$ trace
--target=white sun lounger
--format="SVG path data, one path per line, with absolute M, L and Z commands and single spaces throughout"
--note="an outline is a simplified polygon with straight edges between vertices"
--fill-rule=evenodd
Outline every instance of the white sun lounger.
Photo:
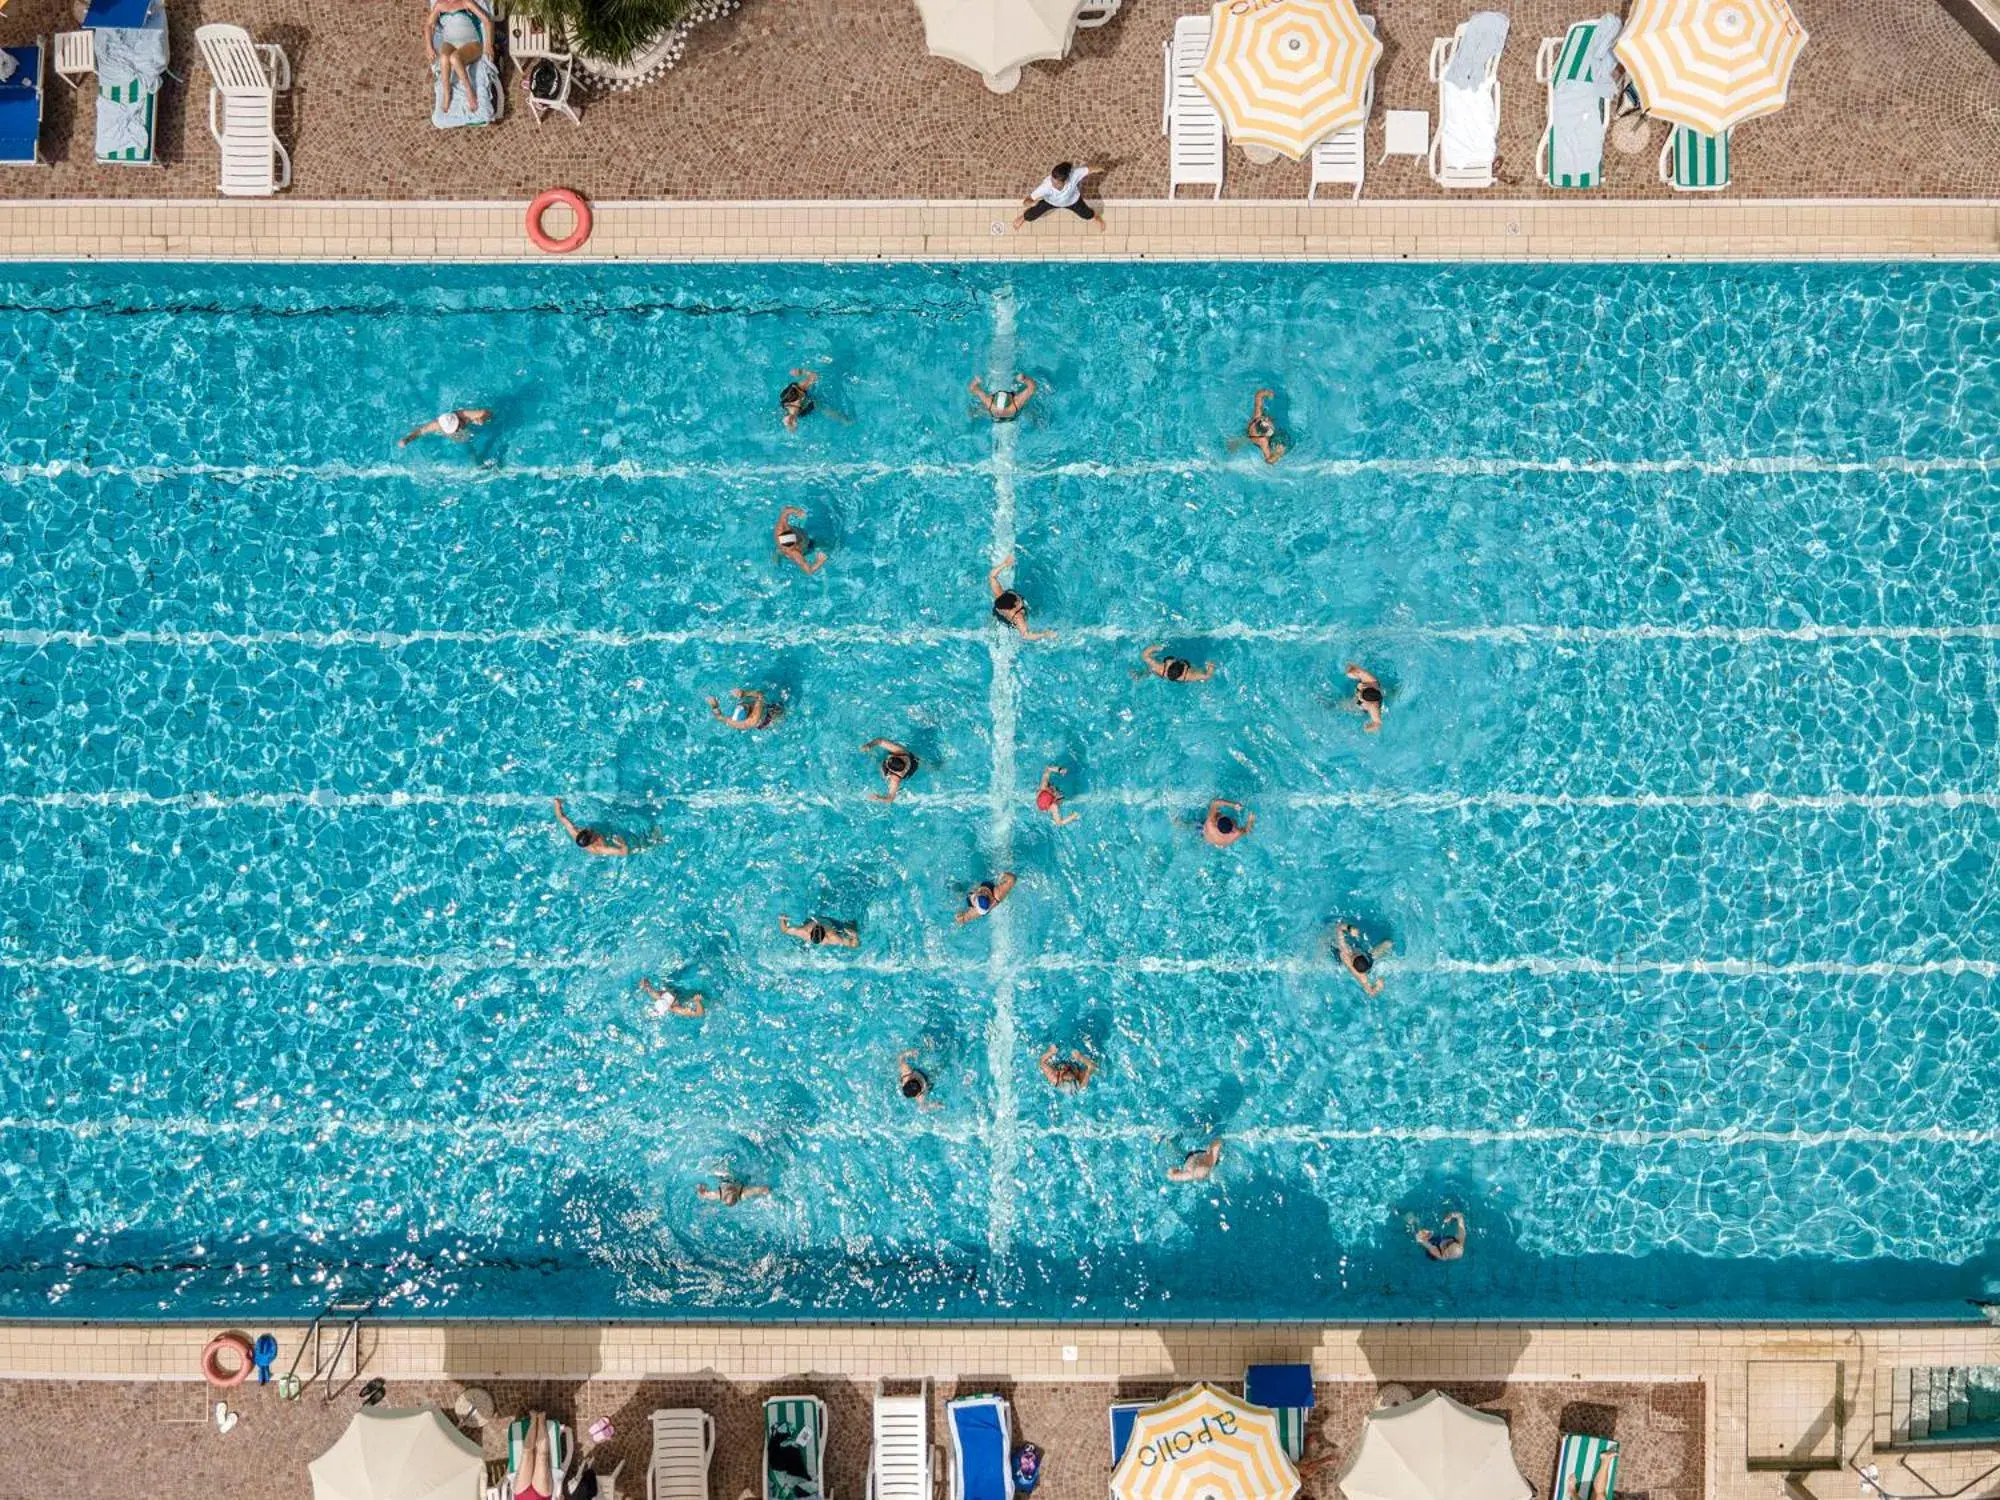
M 209 101 L 209 128 L 221 151 L 219 191 L 223 196 L 268 196 L 290 185 L 291 162 L 275 131 L 275 95 L 290 88 L 289 64 L 281 47 L 256 44 L 244 27 L 226 24 L 209 24 L 198 27 L 195 40 L 212 79 Z
M 1501 48 L 1495 48 L 1488 57 L 1477 81 L 1467 87 L 1446 79 L 1466 35 L 1470 21 L 1458 28 L 1453 37 L 1436 39 L 1429 57 L 1429 77 L 1439 88 L 1439 120 L 1427 161 L 1432 179 L 1447 188 L 1479 189 L 1494 186 L 1501 101 L 1498 73 Z
M 926 1380 L 920 1394 L 893 1396 L 883 1395 L 878 1384 L 873 1407 L 873 1438 L 867 1490 L 868 1500 L 934 1500 L 934 1451 L 929 1432 L 929 1386 Z
M 1359 200 L 1365 177 L 1365 138 L 1368 121 L 1374 111 L 1375 77 L 1372 69 L 1365 85 L 1361 121 L 1318 142 L 1310 152 L 1310 178 L 1307 199 L 1315 202 L 1318 186 L 1331 184 L 1352 185 L 1351 199 Z M 1359 18 L 1372 35 L 1377 31 L 1376 18 L 1364 15 Z
M 1205 59 L 1212 31 L 1212 18 L 1206 13 L 1178 18 L 1171 41 L 1163 44 L 1165 59 L 1165 93 L 1162 130 L 1170 140 L 1169 199 L 1175 198 L 1182 185 L 1212 187 L 1212 196 L 1219 199 L 1223 182 L 1224 132 L 1220 115 L 1194 79 Z
M 701 1409 L 660 1409 L 651 1414 L 653 1448 L 648 1470 L 647 1488 L 648 1500 L 709 1500 L 709 1469 L 716 1443 L 713 1419 Z

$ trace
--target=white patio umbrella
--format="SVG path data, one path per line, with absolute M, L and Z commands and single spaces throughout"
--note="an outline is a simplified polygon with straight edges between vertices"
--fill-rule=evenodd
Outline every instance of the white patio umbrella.
M 436 1409 L 408 1410 L 362 1408 L 334 1446 L 308 1466 L 316 1500 L 479 1500 L 483 1490 L 484 1458 L 481 1447 L 458 1431 Z
M 1529 1500 L 1533 1492 L 1516 1465 L 1505 1419 L 1468 1408 L 1436 1389 L 1417 1400 L 1369 1415 L 1355 1452 L 1337 1481 L 1347 1500 Z
M 915 0 L 925 26 L 927 49 L 933 54 L 980 71 L 990 90 L 1007 93 L 1018 83 L 1020 66 L 1035 61 L 1062 59 L 1070 47 L 1083 0 Z
M 1785 0 L 1636 0 L 1613 51 L 1632 79 L 1647 113 L 1716 136 L 1742 121 L 1779 110 L 1786 103 L 1790 77 L 1808 37 Z

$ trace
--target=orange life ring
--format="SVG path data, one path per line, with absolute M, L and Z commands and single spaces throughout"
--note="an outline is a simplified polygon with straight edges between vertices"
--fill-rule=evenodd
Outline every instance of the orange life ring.
M 579 194 L 566 188 L 552 188 L 542 192 L 530 203 L 526 218 L 526 231 L 531 242 L 544 252 L 562 254 L 574 251 L 586 242 L 592 230 L 592 216 L 590 208 Z M 546 233 L 542 226 L 542 219 L 548 208 L 559 203 L 567 205 L 575 215 L 576 223 L 571 233 L 559 241 Z
M 231 1331 L 218 1334 L 205 1345 L 201 1360 L 202 1373 L 211 1385 L 220 1388 L 228 1388 L 240 1384 L 248 1377 L 255 1365 L 254 1351 L 250 1340 L 240 1332 Z M 225 1367 L 220 1357 L 226 1352 L 235 1356 L 234 1369 Z

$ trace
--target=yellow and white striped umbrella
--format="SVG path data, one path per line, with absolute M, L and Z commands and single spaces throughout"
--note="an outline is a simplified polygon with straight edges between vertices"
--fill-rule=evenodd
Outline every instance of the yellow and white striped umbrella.
M 1324 137 L 1363 120 L 1367 82 L 1382 53 L 1382 45 L 1364 25 L 1352 0 L 1220 0 L 1213 6 L 1211 42 L 1195 81 L 1216 105 L 1229 136 L 1240 144 L 1265 146 L 1298 160 Z
M 1110 1481 L 1113 1500 L 1290 1500 L 1299 1490 L 1298 1474 L 1284 1448 L 1274 1411 L 1249 1404 L 1204 1382 L 1137 1413 L 1127 1448 Z
M 1808 37 L 1785 0 L 1634 0 L 1628 20 L 1613 50 L 1637 88 L 1644 108 L 1654 115 L 1714 136 L 1747 119 L 1777 111 L 1785 105 L 1790 76 Z

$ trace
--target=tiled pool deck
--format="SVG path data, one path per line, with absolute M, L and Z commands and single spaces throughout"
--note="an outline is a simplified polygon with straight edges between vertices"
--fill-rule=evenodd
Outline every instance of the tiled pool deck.
M 1254 1360 L 1310 1359 L 1322 1389 L 1315 1453 L 1343 1453 L 1379 1385 L 1398 1383 L 1415 1392 L 1440 1384 L 1511 1414 L 1519 1462 L 1546 1500 L 1549 1426 L 1603 1425 L 1640 1451 L 1622 1490 L 1654 1500 L 1758 1500 L 1855 1494 L 1854 1465 L 1878 1463 L 1890 1495 L 1950 1494 L 2000 1460 L 1991 1448 L 1909 1457 L 1874 1451 L 1892 1366 L 2000 1363 L 2000 1331 L 1983 1326 L 1904 1329 L 1423 1324 L 1334 1327 L 1235 1324 L 1148 1327 L 427 1324 L 374 1324 L 364 1372 L 391 1381 L 391 1401 L 449 1400 L 467 1383 L 494 1389 L 503 1417 L 532 1400 L 584 1420 L 606 1413 L 620 1426 L 628 1487 L 644 1461 L 637 1428 L 651 1406 L 694 1400 L 747 1427 L 754 1398 L 784 1387 L 819 1391 L 848 1416 L 834 1462 L 858 1475 L 865 1460 L 864 1396 L 878 1380 L 932 1379 L 939 1393 L 1008 1388 L 1023 1409 L 1022 1429 L 1070 1468 L 1050 1500 L 1100 1494 L 1103 1405 L 1202 1377 L 1230 1383 Z M 216 1493 L 303 1494 L 302 1475 L 285 1469 L 322 1448 L 355 1405 L 351 1389 L 327 1412 L 315 1388 L 294 1407 L 252 1388 L 239 1393 L 245 1424 L 227 1438 L 201 1425 L 203 1394 L 192 1378 L 208 1327 L 0 1325 L 0 1417 L 9 1431 L 63 1431 L 63 1451 L 102 1450 L 107 1458 L 63 1471 L 99 1474 L 104 1487 L 61 1493 L 174 1496 Z M 733 1500 L 748 1476 L 719 1456 L 715 1496 Z M 302 1331 L 279 1328 L 282 1370 Z M 223 1482 L 230 1472 L 264 1477 L 249 1489 Z M 172 1465 L 158 1463 L 167 1442 L 183 1453 Z M 1307 1493 L 1332 1495 L 1324 1470 Z M 30 1483 L 20 1494 L 56 1492 Z

